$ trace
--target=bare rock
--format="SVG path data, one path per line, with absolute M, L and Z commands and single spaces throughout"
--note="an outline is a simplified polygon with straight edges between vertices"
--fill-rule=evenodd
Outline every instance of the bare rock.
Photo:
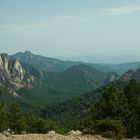
M 0 135 L 0 140 L 6 140 L 6 136 L 5 136 L 1 134 Z
M 55 135 L 56 134 L 55 131 L 48 131 L 48 134 L 51 135 Z
M 81 135 L 83 133 L 78 130 L 74 131 L 75 130 L 72 130 L 67 133 L 70 135 Z

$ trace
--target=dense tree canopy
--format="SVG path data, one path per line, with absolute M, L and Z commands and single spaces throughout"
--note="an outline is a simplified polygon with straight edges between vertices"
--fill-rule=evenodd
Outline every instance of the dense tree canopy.
M 4 131 L 6 129 L 7 125 L 6 121 L 7 121 L 6 115 L 4 109 L 4 104 L 1 98 L 1 91 L 0 93 L 0 132 Z
M 19 108 L 16 104 L 12 104 L 9 109 L 8 114 L 4 109 L 4 104 L 0 98 L 0 132 L 1 132 L 9 128 L 16 133 L 20 133 L 24 130 L 30 133 L 45 133 L 51 130 L 55 130 L 56 132 L 63 133 L 67 132 L 71 129 L 76 130 L 74 129 L 78 129 L 86 133 L 94 134 L 96 133 L 113 138 L 122 139 L 124 135 L 126 137 L 131 137 L 135 136 L 139 138 L 140 134 L 140 83 L 133 80 L 131 80 L 127 85 L 123 86 L 121 84 L 121 88 L 116 84 L 110 84 L 95 91 L 79 98 L 76 98 L 63 103 L 57 103 L 47 108 L 38 115 L 34 113 L 26 114 L 22 114 Z

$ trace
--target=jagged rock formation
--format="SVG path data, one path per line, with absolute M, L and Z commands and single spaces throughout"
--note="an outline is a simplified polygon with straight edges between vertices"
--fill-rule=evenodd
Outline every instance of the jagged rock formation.
M 120 76 L 116 73 L 110 73 L 106 80 L 106 84 L 107 83 L 115 81 L 131 81 L 129 80 L 133 79 L 137 81 L 140 81 L 140 68 L 136 69 L 138 70 L 130 69 L 126 72 Z
M 42 77 L 42 73 L 38 70 L 32 66 L 29 66 L 25 64 L 22 64 L 19 60 L 15 59 L 11 59 L 7 54 L 3 53 L 1 54 L 0 55 L 0 83 L 2 86 L 6 86 L 7 87 L 11 90 L 14 91 L 18 90 L 23 87 L 31 87 L 29 88 L 33 87 L 31 86 L 33 82 L 35 82 L 36 79 L 40 77 Z
M 138 80 L 136 81 L 140 81 L 140 68 L 138 68 L 133 75 L 133 79 Z
M 128 81 L 132 79 L 134 74 L 135 74 L 135 71 L 132 69 L 129 70 L 120 77 L 119 80 L 124 81 Z
M 105 81 L 105 83 L 114 82 L 112 81 L 116 81 L 121 77 L 115 72 L 111 72 L 113 73 L 110 73 Z

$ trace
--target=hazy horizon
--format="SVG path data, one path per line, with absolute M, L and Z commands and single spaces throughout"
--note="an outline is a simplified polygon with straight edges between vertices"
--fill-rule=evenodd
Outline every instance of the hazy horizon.
M 23 50 L 25 51 L 21 51 L 8 54 L 11 55 L 15 55 L 17 53 L 24 53 L 29 52 L 33 54 L 33 55 L 37 55 L 50 58 L 53 58 L 65 61 L 76 61 L 74 62 L 78 61 L 77 62 L 79 61 L 88 63 L 101 64 L 118 64 L 131 63 L 135 63 L 140 62 L 140 60 L 138 60 L 135 58 L 139 56 L 133 56 L 131 60 L 132 61 L 127 61 L 127 59 L 125 59 L 126 58 L 129 56 L 125 56 L 123 57 L 124 59 L 123 59 L 125 61 L 120 61 L 120 62 L 116 59 L 119 57 L 121 57 L 122 58 L 122 56 L 115 56 L 117 57 L 112 56 L 112 57 L 114 61 L 109 61 L 110 57 L 111 56 L 107 57 L 109 56 L 103 56 L 105 57 L 101 60 L 102 57 L 98 56 L 84 56 L 82 60 L 80 56 L 80 59 L 77 58 L 79 57 L 74 58 L 74 57 L 72 58 L 68 56 L 66 57 L 61 57 L 60 59 L 60 57 L 45 55 L 38 53 L 36 53 L 30 50 Z M 5 53 L 7 52 L 3 52 L 1 53 Z
M 91 0 L 26 0 L 0 0 L 0 18 L 1 16 L 0 25 L 0 51 L 5 52 L 9 54 L 13 54 L 20 51 L 25 52 L 23 51 L 28 50 L 36 54 L 42 55 L 48 57 L 53 57 L 65 60 L 80 61 L 96 63 L 119 63 L 136 62 L 140 61 L 140 55 L 139 57 L 140 47 L 140 38 L 139 40 L 140 32 L 140 20 L 139 16 L 140 12 L 140 0 L 120 0 L 116 1 L 108 0 L 104 1 L 104 0 L 95 1 Z

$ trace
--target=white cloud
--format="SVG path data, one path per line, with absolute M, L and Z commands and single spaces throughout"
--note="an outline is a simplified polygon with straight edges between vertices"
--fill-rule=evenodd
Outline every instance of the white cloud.
M 92 20 L 92 18 L 88 17 L 84 17 L 77 15 L 72 16 L 74 15 L 63 15 L 65 16 L 61 16 L 55 17 L 49 20 L 49 23 L 56 24 L 67 24 L 76 23 L 83 22 L 87 22 Z
M 136 12 L 140 11 L 140 5 L 138 6 L 126 6 L 111 8 L 101 10 L 101 13 L 104 15 L 125 15 Z
M 61 16 L 53 17 L 49 19 L 37 20 L 31 21 L 28 23 L 22 24 L 24 23 L 18 24 L 0 24 L 0 30 L 3 31 L 19 32 L 27 32 L 28 30 L 28 33 L 31 29 L 31 31 L 35 29 L 35 30 L 38 29 L 43 28 L 43 29 L 48 27 L 51 26 L 62 26 L 60 25 L 64 26 L 62 25 L 72 24 L 85 22 L 89 22 L 94 19 L 90 17 L 83 17 L 76 15 L 77 16 L 68 15 L 64 15 L 66 16 Z

